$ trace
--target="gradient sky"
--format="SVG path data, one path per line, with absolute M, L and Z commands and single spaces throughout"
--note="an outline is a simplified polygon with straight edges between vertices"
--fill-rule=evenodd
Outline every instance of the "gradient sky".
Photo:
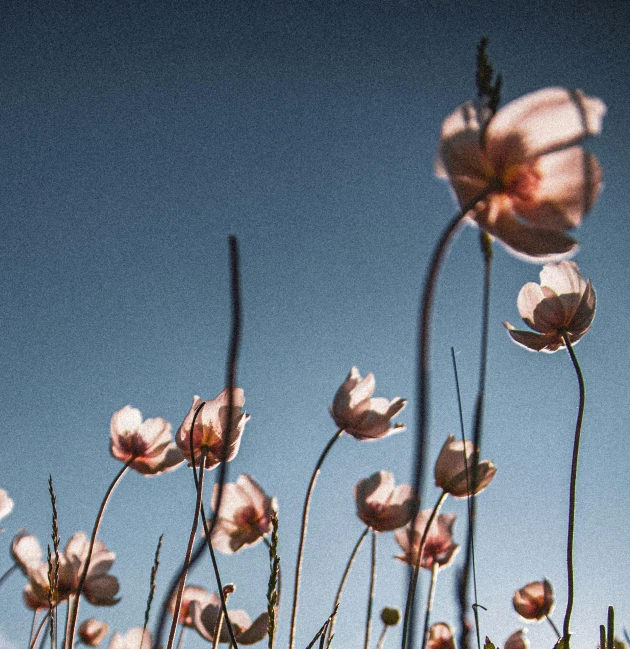
M 285 586 L 277 647 L 287 642 L 292 578 L 303 495 L 316 459 L 335 430 L 327 408 L 352 365 L 376 375 L 377 395 L 410 399 L 400 418 L 409 431 L 372 444 L 342 437 L 325 464 L 313 499 L 296 646 L 305 646 L 328 615 L 345 562 L 363 527 L 354 512 L 352 486 L 379 469 L 393 471 L 398 483 L 410 480 L 414 426 L 417 309 L 423 276 L 433 247 L 455 208 L 447 185 L 433 176 L 433 162 L 442 118 L 474 94 L 475 47 L 481 35 L 489 36 L 489 54 L 504 79 L 503 102 L 545 86 L 577 87 L 608 104 L 603 135 L 587 143 L 604 168 L 605 188 L 577 236 L 583 246 L 575 259 L 597 290 L 598 311 L 593 328 L 576 349 L 585 374 L 588 397 L 579 476 L 576 545 L 575 647 L 594 647 L 609 604 L 616 606 L 618 628 L 630 627 L 628 451 L 630 362 L 625 334 L 630 317 L 628 260 L 630 4 L 623 1 L 481 1 L 177 2 L 5 2 L 0 13 L 1 136 L 0 178 L 3 449 L 0 482 L 16 502 L 0 536 L 0 573 L 10 565 L 10 539 L 24 525 L 46 543 L 51 525 L 46 479 L 53 474 L 63 543 L 77 530 L 90 530 L 102 496 L 121 465 L 109 456 L 109 423 L 113 412 L 130 403 L 149 417 L 163 416 L 177 429 L 196 394 L 212 399 L 223 389 L 229 329 L 228 234 L 238 236 L 242 260 L 244 338 L 238 374 L 252 416 L 228 475 L 251 474 L 280 504 L 280 548 Z M 488 386 L 483 453 L 499 467 L 495 482 L 478 500 L 477 566 L 482 633 L 500 644 L 521 624 L 511 606 L 513 590 L 546 575 L 556 587 L 558 625 L 566 603 L 565 544 L 569 470 L 578 388 L 568 355 L 531 354 L 509 341 L 501 322 L 520 323 L 515 300 L 523 283 L 537 280 L 539 267 L 516 260 L 497 244 L 493 274 Z M 98 616 L 120 632 L 142 623 L 154 550 L 160 532 L 165 534 L 157 602 L 183 555 L 194 507 L 192 477 L 184 468 L 159 478 L 125 477 L 108 506 L 99 537 L 118 555 L 112 573 L 120 578 L 122 603 L 110 610 L 81 607 L 81 617 Z M 467 227 L 457 238 L 441 274 L 434 321 L 431 462 L 458 422 L 449 347 L 457 349 L 466 421 L 470 422 L 476 388 L 482 270 L 476 230 Z M 220 559 L 223 578 L 238 585 L 231 604 L 255 616 L 264 609 L 268 562 L 263 545 Z M 365 546 L 358 559 L 337 619 L 338 647 L 362 643 L 370 552 Z M 0 590 L 0 649 L 24 647 L 32 617 L 20 601 L 24 577 L 15 574 Z M 403 605 L 404 567 L 391 558 L 399 551 L 391 534 L 380 536 L 375 608 Z M 452 567 L 439 578 L 433 619 L 455 622 Z M 555 639 L 547 625 L 529 625 L 532 647 L 550 646 Z M 464 542 L 465 503 L 447 502 L 443 511 L 458 513 L 457 541 Z M 188 580 L 212 588 L 204 561 Z M 431 506 L 438 494 L 428 475 L 424 506 Z M 208 646 L 190 632 L 185 648 Z

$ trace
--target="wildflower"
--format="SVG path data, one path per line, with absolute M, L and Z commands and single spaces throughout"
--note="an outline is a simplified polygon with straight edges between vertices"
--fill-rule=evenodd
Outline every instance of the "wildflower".
M 526 629 L 519 629 L 510 635 L 508 639 L 504 642 L 504 649 L 529 649 L 530 644 L 526 637 L 525 638 Z
M 226 460 L 231 461 L 237 455 L 244 427 L 251 415 L 241 412 L 245 401 L 243 389 L 234 387 L 233 396 L 233 413 L 228 413 L 229 404 L 228 387 L 213 400 L 203 402 L 198 396 L 194 397 L 192 407 L 179 428 L 176 435 L 177 445 L 188 461 L 192 460 L 191 449 L 191 427 L 195 413 L 201 405 L 200 411 L 195 419 L 194 428 L 192 435 L 192 448 L 194 453 L 195 461 L 199 463 L 202 450 L 206 452 L 205 469 L 213 469 L 220 464 L 223 454 L 223 445 L 227 443 Z
M 12 511 L 14 506 L 14 502 L 8 495 L 7 491 L 3 489 L 0 489 L 0 519 L 1 519 L 9 515 Z
M 244 547 L 255 545 L 267 534 L 272 530 L 272 513 L 277 507 L 275 499 L 269 498 L 250 475 L 240 475 L 235 484 L 225 484 L 222 497 L 221 508 L 217 522 L 211 536 L 213 547 L 226 554 L 232 554 Z M 214 485 L 212 501 L 212 507 L 216 510 L 218 495 L 218 485 Z
M 409 523 L 414 512 L 417 501 L 411 486 L 407 485 L 400 485 L 394 488 L 394 477 L 391 472 L 381 471 L 365 479 L 358 482 L 354 488 L 354 495 L 357 507 L 357 515 L 366 525 L 379 532 L 392 531 Z
M 151 649 L 152 645 L 152 640 L 151 633 L 141 627 L 134 627 L 127 632 L 124 636 L 119 633 L 115 633 L 110 642 L 109 649 Z
M 193 621 L 190 612 L 190 606 L 193 601 L 197 601 L 203 606 L 214 601 L 213 595 L 201 587 L 192 585 L 186 585 L 183 592 L 179 616 L 179 624 L 189 627 L 193 627 Z M 169 604 L 169 610 L 173 616 L 177 595 L 175 592 Z
M 330 407 L 330 413 L 338 427 L 359 440 L 372 440 L 379 439 L 395 432 L 401 432 L 406 428 L 400 424 L 391 425 L 391 420 L 406 406 L 406 400 L 397 397 L 390 401 L 384 398 L 371 398 L 375 388 L 375 379 L 371 372 L 363 379 L 356 367 L 352 367 L 348 377 L 337 391 Z
M 429 630 L 427 649 L 455 649 L 455 641 L 452 629 L 449 625 L 443 622 L 439 622 L 432 625 Z
M 513 600 L 513 605 L 516 612 L 523 618 L 529 621 L 540 620 L 550 615 L 554 606 L 554 599 L 552 586 L 548 580 L 544 579 L 543 581 L 537 581 L 529 583 L 525 586 L 514 593 Z
M 451 563 L 459 549 L 459 545 L 454 544 L 452 535 L 456 517 L 455 514 L 439 514 L 432 522 L 427 535 L 422 555 L 420 566 L 430 571 L 436 563 L 442 569 Z M 408 565 L 416 566 L 421 540 L 432 512 L 431 508 L 420 512 L 416 518 L 413 531 L 410 524 L 395 532 L 395 539 L 404 553 L 395 557 Z
M 127 462 L 133 459 L 130 467 L 144 475 L 155 475 L 175 469 L 184 461 L 184 457 L 172 440 L 171 425 L 162 418 L 147 419 L 143 423 L 141 412 L 137 409 L 127 405 L 113 415 L 110 427 L 110 450 L 113 457 L 123 462 Z
M 519 293 L 517 301 L 518 310 L 525 323 L 536 332 L 516 330 L 510 323 L 504 323 L 512 339 L 518 344 L 532 351 L 554 352 L 565 345 L 563 337 L 565 332 L 572 344 L 576 344 L 590 328 L 595 315 L 596 305 L 596 295 L 590 280 L 585 281 L 574 262 L 565 261 L 560 263 L 550 263 L 545 265 L 540 272 L 540 285 L 533 282 L 526 283 Z
M 78 631 L 80 640 L 85 644 L 92 647 L 98 647 L 101 643 L 109 631 L 109 627 L 107 623 L 100 621 L 95 618 L 91 618 L 84 621 L 80 626 Z
M 467 440 L 466 442 L 456 441 L 454 435 L 449 435 L 437 459 L 434 471 L 436 485 L 455 498 L 463 498 L 468 496 L 470 489 L 467 484 L 472 484 L 474 464 L 478 456 L 478 451 L 473 453 L 474 442 Z M 477 463 L 477 476 L 475 494 L 479 493 L 485 489 L 492 480 L 496 472 L 496 467 L 489 459 Z
M 588 137 L 599 133 L 606 108 L 602 101 L 582 93 L 561 88 L 546 88 L 524 96 L 500 109 L 483 128 L 471 103 L 464 104 L 447 117 L 442 126 L 441 139 L 436 161 L 436 175 L 449 180 L 461 208 L 468 208 L 467 216 L 517 255 L 533 261 L 548 261 L 554 258 L 565 257 L 575 251 L 577 243 L 564 232 L 580 224 L 583 216 L 593 205 L 601 186 L 601 170 L 595 157 L 576 145 Z

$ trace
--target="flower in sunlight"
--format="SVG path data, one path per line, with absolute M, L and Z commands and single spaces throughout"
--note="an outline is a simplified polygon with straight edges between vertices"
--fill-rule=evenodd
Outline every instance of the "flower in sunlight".
M 508 104 L 494 115 L 483 129 L 480 124 L 473 104 L 469 102 L 456 109 L 443 123 L 435 168 L 437 176 L 449 179 L 461 209 L 467 209 L 467 216 L 518 256 L 533 261 L 548 261 L 568 256 L 576 250 L 578 243 L 564 232 L 578 225 L 594 203 L 602 183 L 602 173 L 596 158 L 577 145 L 590 136 L 600 134 L 605 108 L 604 103 L 579 91 L 560 88 L 547 88 L 526 95 Z
M 434 472 L 436 485 L 455 498 L 464 498 L 468 496 L 470 490 L 466 483 L 472 483 L 472 475 L 474 463 L 478 456 L 478 451 L 473 453 L 474 443 L 468 439 L 465 443 L 457 440 L 450 434 L 439 455 L 435 465 Z M 489 460 L 484 460 L 477 463 L 477 478 L 475 494 L 481 493 L 490 483 L 496 472 L 496 466 Z
M 133 459 L 130 467 L 143 475 L 155 475 L 175 469 L 184 461 L 184 457 L 172 440 L 171 425 L 162 418 L 147 419 L 143 423 L 141 412 L 137 409 L 127 405 L 113 415 L 110 426 L 110 450 L 113 457 L 123 462 L 127 462 Z
M 7 491 L 3 489 L 0 489 L 0 519 L 1 519 L 9 515 L 12 511 L 14 506 L 14 502 L 8 495 Z
M 384 471 L 379 471 L 368 478 L 360 481 L 354 486 L 354 495 L 357 508 L 357 515 L 366 525 L 379 532 L 392 531 L 409 523 L 415 510 L 418 500 L 414 495 L 413 488 L 408 485 L 394 486 L 394 477 L 392 473 Z
M 234 387 L 233 394 L 233 412 L 229 414 L 229 402 L 228 387 L 213 400 L 203 402 L 198 396 L 194 397 L 192 407 L 186 416 L 176 435 L 177 445 L 188 461 L 192 460 L 191 447 L 196 463 L 200 461 L 202 450 L 206 452 L 205 469 L 212 469 L 219 465 L 222 459 L 224 442 L 227 446 L 226 453 L 226 460 L 231 461 L 238 453 L 242 434 L 246 423 L 251 415 L 242 412 L 242 408 L 245 402 L 243 389 Z M 194 418 L 194 431 L 190 434 Z M 199 407 L 200 411 L 195 418 L 195 413 Z
M 214 595 L 201 587 L 193 585 L 186 585 L 183 592 L 178 623 L 184 626 L 193 627 L 193 620 L 190 613 L 190 608 L 191 602 L 195 601 L 199 602 L 202 606 L 214 602 Z M 177 593 L 176 591 L 172 597 L 168 607 L 172 616 L 174 612 Z
M 275 499 L 268 497 L 259 485 L 248 475 L 240 475 L 235 484 L 225 484 L 222 497 L 221 508 L 217 522 L 211 536 L 212 543 L 214 548 L 226 554 L 232 554 L 244 547 L 253 546 L 262 540 L 264 536 L 272 531 L 272 515 L 277 506 Z M 212 500 L 212 507 L 216 510 L 218 495 L 218 485 L 214 484 Z
M 252 623 L 246 611 L 241 610 L 228 610 L 229 618 L 238 644 L 248 645 L 256 643 L 266 636 L 269 618 L 266 612 L 258 616 Z M 213 642 L 221 608 L 221 601 L 217 593 L 211 593 L 211 600 L 204 605 L 197 601 L 191 602 L 190 611 L 195 629 L 207 640 Z M 219 637 L 219 643 L 227 643 L 231 641 L 227 627 L 224 622 Z
M 432 522 L 427 535 L 421 561 L 420 566 L 429 570 L 436 564 L 441 568 L 448 566 L 452 561 L 459 550 L 459 545 L 454 544 L 453 535 L 453 530 L 456 518 L 456 514 L 439 514 Z M 412 530 L 411 523 L 404 528 L 395 531 L 395 540 L 404 552 L 400 555 L 396 555 L 396 558 L 412 566 L 416 565 L 422 537 L 431 514 L 433 510 L 427 509 L 418 513 Z
M 453 632 L 450 626 L 442 621 L 431 625 L 427 644 L 427 649 L 455 649 L 455 640 Z
M 375 379 L 371 372 L 363 379 L 356 367 L 352 368 L 347 378 L 337 391 L 330 407 L 330 412 L 337 426 L 344 431 L 359 440 L 373 440 L 382 438 L 390 434 L 403 431 L 405 427 L 401 424 L 396 424 L 392 427 L 392 419 L 406 406 L 406 400 L 397 397 L 390 401 L 384 398 L 371 398 L 375 388 Z
M 92 647 L 98 647 L 106 636 L 109 631 L 109 627 L 107 623 L 100 621 L 95 618 L 91 618 L 84 621 L 79 627 L 78 632 L 80 640 L 85 644 Z
M 540 272 L 540 284 L 529 282 L 523 286 L 518 296 L 517 305 L 520 315 L 533 332 L 517 330 L 509 323 L 504 324 L 513 340 L 518 344 L 530 350 L 551 353 L 565 346 L 563 332 L 567 335 L 571 344 L 576 344 L 590 328 L 596 312 L 596 295 L 590 280 L 585 281 L 574 262 L 565 261 L 560 263 L 550 263 L 545 265 Z
M 524 619 L 530 621 L 541 620 L 550 615 L 553 610 L 554 604 L 554 598 L 552 586 L 548 580 L 544 579 L 543 581 L 537 581 L 529 583 L 525 586 L 514 593 L 513 600 L 513 606 L 516 612 Z
M 152 645 L 152 638 L 151 633 L 147 630 L 143 631 L 143 627 L 134 627 L 127 632 L 124 636 L 118 632 L 114 634 L 110 642 L 108 649 L 151 649 Z
M 529 649 L 530 644 L 527 638 L 525 637 L 526 629 L 519 629 L 510 635 L 504 644 L 504 649 Z

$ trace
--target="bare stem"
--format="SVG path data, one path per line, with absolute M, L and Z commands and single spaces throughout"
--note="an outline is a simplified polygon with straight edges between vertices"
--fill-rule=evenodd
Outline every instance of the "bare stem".
M 0 585 L 2 585 L 7 578 L 18 568 L 18 566 L 15 562 L 5 573 L 0 576 Z
M 429 636 L 429 628 L 430 616 L 434 600 L 435 590 L 439 569 L 439 565 L 436 561 L 432 567 L 431 574 L 431 578 L 425 613 L 424 628 L 423 632 L 422 649 L 426 649 Z
M 548 622 L 551 626 L 555 633 L 558 639 L 560 639 L 561 635 L 557 627 L 549 615 L 545 616 Z
M 384 624 L 376 646 L 376 649 L 382 649 L 383 647 L 386 634 L 387 633 L 388 625 Z
M 370 579 L 367 612 L 364 649 L 369 649 L 370 631 L 374 594 L 374 590 L 376 577 L 376 570 L 377 542 L 376 531 L 372 528 L 372 541 L 371 554 Z

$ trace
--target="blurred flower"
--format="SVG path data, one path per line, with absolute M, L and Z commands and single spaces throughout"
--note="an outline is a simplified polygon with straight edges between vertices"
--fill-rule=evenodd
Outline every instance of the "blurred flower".
M 269 498 L 250 475 L 240 475 L 235 484 L 225 484 L 221 504 L 221 510 L 211 537 L 214 548 L 224 553 L 229 554 L 235 553 L 243 547 L 255 545 L 267 534 L 271 532 L 272 526 L 271 515 L 277 507 L 275 499 Z M 218 485 L 214 484 L 212 500 L 212 507 L 216 510 L 218 495 Z
M 1 519 L 9 515 L 12 511 L 14 506 L 14 502 L 8 495 L 7 491 L 3 489 L 0 489 L 0 519 Z
M 449 625 L 443 622 L 439 622 L 432 625 L 429 630 L 427 649 L 455 649 L 455 641 L 452 629 Z
M 201 587 L 192 585 L 186 585 L 183 592 L 178 623 L 184 626 L 193 627 L 193 621 L 190 612 L 190 606 L 191 602 L 195 601 L 199 602 L 202 606 L 214 601 L 214 596 L 210 593 Z M 173 615 L 177 596 L 177 592 L 175 592 L 168 606 L 171 615 Z
M 266 612 L 262 614 L 252 623 L 246 612 L 241 610 L 227 611 L 238 644 L 248 645 L 256 643 L 267 635 L 267 629 L 269 618 Z M 212 593 L 210 601 L 204 605 L 197 601 L 191 601 L 190 612 L 193 620 L 193 624 L 197 631 L 208 641 L 213 641 L 221 606 L 221 602 L 218 594 Z M 223 623 L 218 642 L 227 643 L 231 641 L 226 623 Z
M 549 581 L 545 580 L 532 582 L 520 589 L 516 591 L 513 597 L 513 605 L 516 612 L 523 618 L 530 621 L 540 620 L 551 614 L 554 606 L 554 599 L 552 586 Z
M 539 333 L 517 330 L 508 323 L 504 323 L 514 341 L 529 350 L 552 353 L 565 346 L 561 332 L 566 332 L 572 344 L 576 344 L 590 328 L 595 315 L 596 305 L 596 295 L 590 280 L 585 281 L 574 262 L 547 263 L 540 272 L 540 285 L 533 282 L 526 283 L 519 293 L 517 301 L 518 310 L 525 323 Z
M 335 394 L 330 410 L 331 415 L 338 427 L 359 440 L 372 440 L 379 439 L 395 432 L 402 432 L 405 428 L 402 424 L 396 424 L 391 428 L 391 420 L 406 406 L 406 400 L 396 397 L 391 402 L 384 398 L 371 398 L 375 388 L 375 379 L 371 372 L 363 379 L 356 367 L 352 367 L 348 377 Z
M 510 635 L 508 639 L 504 642 L 504 649 L 529 649 L 530 644 L 526 637 L 525 638 L 526 629 L 519 629 Z
M 358 482 L 354 488 L 354 493 L 357 509 L 357 514 L 364 523 L 373 529 L 380 532 L 392 531 L 409 523 L 414 512 L 418 500 L 414 496 L 413 488 L 408 485 L 400 485 L 394 488 L 394 477 L 391 472 L 381 471 L 365 479 Z
M 101 643 L 109 631 L 109 627 L 107 623 L 100 621 L 95 618 L 91 618 L 84 621 L 80 626 L 78 630 L 79 638 L 85 644 L 94 647 L 98 647 Z
M 143 423 L 141 412 L 137 409 L 127 405 L 113 415 L 110 427 L 110 450 L 113 457 L 123 462 L 127 462 L 135 457 L 130 467 L 143 475 L 155 475 L 175 469 L 184 461 L 184 457 L 172 440 L 171 425 L 162 418 L 147 419 Z
M 115 633 L 110 642 L 109 649 L 151 649 L 152 645 L 152 640 L 151 633 L 141 627 L 134 627 L 127 632 L 124 636 L 119 633 Z
M 435 562 L 442 568 L 449 566 L 460 547 L 454 543 L 452 535 L 456 518 L 455 514 L 439 514 L 432 522 L 427 535 L 421 561 L 421 567 L 431 570 Z M 421 539 L 432 512 L 431 508 L 420 512 L 416 518 L 414 529 L 411 529 L 411 524 L 395 532 L 395 539 L 403 551 L 403 555 L 398 555 L 396 558 L 412 566 L 416 566 Z
M 191 427 L 196 410 L 201 405 L 201 409 L 196 418 L 192 435 L 192 446 L 196 463 L 200 461 L 202 449 L 206 451 L 205 469 L 212 469 L 220 464 L 223 452 L 224 439 L 226 439 L 227 447 L 226 460 L 231 461 L 237 455 L 244 427 L 251 415 L 242 412 L 242 408 L 245 402 L 243 389 L 234 387 L 233 394 L 233 413 L 228 414 L 229 404 L 228 387 L 213 400 L 203 402 L 198 396 L 194 396 L 192 408 L 186 416 L 176 435 L 176 444 L 187 459 L 191 461 Z
M 399 609 L 386 607 L 381 610 L 381 620 L 385 626 L 395 626 L 399 624 L 401 619 L 401 613 Z
M 519 256 L 535 261 L 546 261 L 573 253 L 578 244 L 564 232 L 580 224 L 583 216 L 593 206 L 601 186 L 601 170 L 595 157 L 577 145 L 589 136 L 600 133 L 605 106 L 601 100 L 586 96 L 579 91 L 560 88 L 547 88 L 526 95 L 508 104 L 491 118 L 485 129 L 481 128 L 472 102 L 461 105 L 442 124 L 441 139 L 436 161 L 436 175 L 449 180 L 461 208 L 469 207 L 468 217 Z M 470 203 L 481 197 L 472 208 Z
M 467 440 L 465 444 L 461 441 L 456 441 L 454 435 L 449 435 L 436 461 L 434 472 L 436 485 L 455 498 L 463 498 L 468 496 L 467 480 L 472 483 L 473 466 L 479 451 L 473 453 L 474 442 Z M 475 492 L 477 494 L 484 490 L 491 482 L 496 472 L 496 466 L 489 460 L 484 460 L 477 463 L 477 482 Z M 464 462 L 464 447 L 466 460 Z

